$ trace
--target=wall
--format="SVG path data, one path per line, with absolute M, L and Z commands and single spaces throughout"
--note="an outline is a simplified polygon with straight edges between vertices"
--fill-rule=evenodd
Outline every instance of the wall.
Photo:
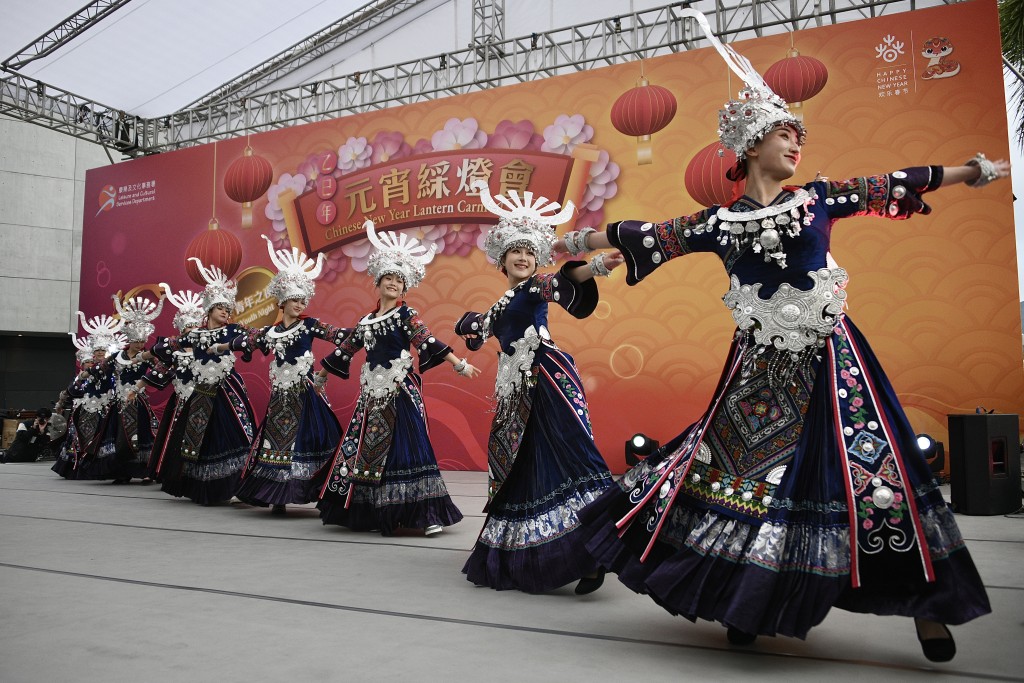
M 0 308 L 0 333 L 65 333 L 77 327 L 73 317 L 78 306 L 85 172 L 90 169 L 111 164 L 102 147 L 31 124 L 0 117 L 0 227 L 3 243 L 0 253 L 0 290 L 3 294 L 3 304 Z

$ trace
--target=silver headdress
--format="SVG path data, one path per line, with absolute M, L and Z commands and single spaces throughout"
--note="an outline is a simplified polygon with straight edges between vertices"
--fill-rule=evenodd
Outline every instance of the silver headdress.
M 485 240 L 484 249 L 488 257 L 501 267 L 502 258 L 512 248 L 527 247 L 533 252 L 538 267 L 550 265 L 553 261 L 551 252 L 556 239 L 554 226 L 566 222 L 572 215 L 575 208 L 571 201 L 562 206 L 541 196 L 534 201 L 532 192 L 525 192 L 522 197 L 513 189 L 507 197 L 499 195 L 492 198 L 486 181 L 478 178 L 473 184 L 474 189 L 479 190 L 481 202 L 492 213 L 501 219 L 489 232 Z
M 267 243 L 271 260 L 279 272 L 273 277 L 267 291 L 281 303 L 291 299 L 303 299 L 308 301 L 315 294 L 315 286 L 313 280 L 320 275 L 326 256 L 321 252 L 314 261 L 294 247 L 290 250 L 275 250 L 270 239 L 263 235 Z
M 788 110 L 786 102 L 771 89 L 760 74 L 747 59 L 738 53 L 730 46 L 722 44 L 714 34 L 705 16 L 701 13 L 691 9 L 684 9 L 679 12 L 681 16 L 693 18 L 702 28 L 709 42 L 716 49 L 733 72 L 737 74 L 747 86 L 739 92 L 738 99 L 728 101 L 719 112 L 719 134 L 722 144 L 736 153 L 739 160 L 746 158 L 746 152 L 767 134 L 780 125 L 793 126 L 798 132 L 800 144 L 804 143 L 806 132 L 801 121 Z
M 204 289 L 202 299 L 203 311 L 207 312 L 217 305 L 225 305 L 230 311 L 234 310 L 237 291 L 237 284 L 228 278 L 217 266 L 213 265 L 206 267 L 197 257 L 190 257 L 189 261 L 194 261 L 207 284 Z M 165 287 L 165 291 L 171 291 Z
M 76 348 L 76 359 L 79 365 L 92 360 L 93 351 L 90 337 L 78 338 L 74 332 L 70 332 L 73 343 Z
M 164 301 L 162 298 L 155 304 L 145 297 L 138 296 L 121 301 L 117 295 L 112 295 L 116 310 L 124 324 L 123 329 L 127 336 L 129 342 L 135 342 L 146 341 L 155 331 L 155 326 L 150 322 L 160 315 Z
M 183 332 L 187 328 L 201 325 L 207 310 L 204 306 L 204 298 L 195 292 L 187 290 L 180 290 L 176 296 L 167 283 L 160 283 L 168 299 L 178 310 L 173 319 L 173 325 L 179 332 Z M 200 263 L 199 268 L 202 273 L 203 268 Z
M 102 349 L 108 353 L 116 343 L 116 336 L 121 330 L 125 322 L 123 319 L 119 320 L 107 315 L 95 316 L 88 321 L 82 312 L 77 312 L 83 328 L 89 334 L 88 343 L 93 351 Z
M 368 260 L 367 271 L 377 285 L 384 275 L 391 274 L 401 277 L 407 288 L 417 287 L 425 276 L 425 265 L 433 260 L 437 247 L 432 244 L 429 250 L 417 240 L 404 233 L 376 233 L 374 222 L 367 220 L 364 224 L 368 238 L 377 251 Z

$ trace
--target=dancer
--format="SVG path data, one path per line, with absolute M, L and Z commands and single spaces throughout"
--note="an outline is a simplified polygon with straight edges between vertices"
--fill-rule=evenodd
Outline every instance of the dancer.
M 455 327 L 471 350 L 478 350 L 489 337 L 497 337 L 500 349 L 495 395 L 497 404 L 488 443 L 489 499 L 485 524 L 463 571 L 477 585 L 541 594 L 580 579 L 576 592 L 582 594 L 598 589 L 603 577 L 584 548 L 576 513 L 612 484 L 611 476 L 595 445 L 583 385 L 571 356 L 554 345 L 547 328 L 548 302 L 556 302 L 576 318 L 585 318 L 595 309 L 599 297 L 594 275 L 606 275 L 623 262 L 619 252 L 596 256 L 590 265 L 575 261 L 568 262 L 556 273 L 536 274 L 537 267 L 551 265 L 555 226 L 568 220 L 574 208 L 570 202 L 563 209 L 543 197 L 533 201 L 532 194 L 491 197 L 483 181 L 475 185 L 486 208 L 501 218 L 485 239 L 485 251 L 507 277 L 508 290 L 485 314 L 467 312 Z
M 65 479 L 74 479 L 77 475 L 77 467 L 83 454 L 83 441 L 76 424 L 82 421 L 81 411 L 91 391 L 94 398 L 107 393 L 94 384 L 90 370 L 105 358 L 106 349 L 93 350 L 90 336 L 80 338 L 71 332 L 72 342 L 76 348 L 76 363 L 78 371 L 66 390 L 61 393 L 58 410 L 62 409 L 69 399 L 72 403 L 71 416 L 68 422 L 66 439 L 56 460 L 51 469 Z M 91 439 L 91 434 L 86 440 Z
M 86 365 L 68 388 L 68 393 L 72 398 L 81 402 L 72 419 L 75 428 L 78 450 L 73 459 L 72 473 L 67 478 L 90 479 L 89 471 L 97 458 L 103 433 L 102 427 L 115 400 L 112 378 L 109 370 L 108 357 L 120 352 L 127 344 L 127 338 L 121 332 L 124 322 L 104 314 L 87 320 L 82 312 L 77 312 L 83 328 L 87 333 L 92 352 L 92 363 Z
M 234 368 L 236 357 L 229 350 L 233 340 L 251 332 L 249 328 L 229 322 L 235 303 L 237 288 L 216 266 L 207 267 L 198 259 L 192 258 L 207 283 L 202 296 L 202 309 L 206 318 L 206 327 L 197 327 L 174 342 L 174 350 L 178 353 L 190 352 L 190 370 L 192 377 L 192 392 L 182 412 L 178 473 L 168 472 L 170 479 L 164 490 L 172 495 L 183 496 L 201 505 L 212 505 L 230 500 L 239 489 L 241 472 L 252 443 L 255 419 L 242 378 Z
M 159 283 L 166 297 L 178 310 L 172 322 L 180 337 L 159 337 L 150 350 L 143 355 L 146 360 L 151 360 L 153 366 L 147 375 L 150 382 L 160 389 L 172 385 L 173 393 L 165 405 L 150 459 L 149 476 L 160 482 L 163 491 L 180 496 L 180 475 L 181 465 L 180 452 L 184 423 L 182 419 L 183 411 L 193 390 L 192 355 L 190 347 L 183 347 L 178 340 L 203 322 L 204 314 L 201 297 L 194 292 L 183 290 L 176 295 L 166 283 Z
M 606 233 L 566 236 L 566 245 L 621 248 L 628 264 L 628 284 L 634 285 L 669 260 L 698 250 L 719 255 L 732 281 L 724 300 L 739 325 L 719 385 L 704 416 L 628 473 L 620 483 L 582 513 L 588 549 L 629 588 L 647 594 L 673 614 L 723 622 L 733 644 L 750 644 L 759 634 L 804 637 L 834 606 L 857 612 L 914 617 L 926 658 L 945 662 L 955 655 L 955 644 L 945 624 L 960 624 L 991 611 L 986 593 L 950 511 L 922 455 L 894 391 L 863 336 L 843 312 L 847 273 L 829 262 L 829 238 L 836 219 L 867 215 L 901 219 L 930 211 L 921 195 L 960 181 L 977 187 L 1008 174 L 1008 164 L 978 156 L 960 167 L 925 166 L 837 182 L 818 179 L 801 187 L 783 185 L 796 172 L 805 135 L 803 126 L 744 59 L 714 39 L 704 20 L 705 33 L 749 86 L 720 113 L 720 138 L 740 158 L 731 175 L 746 178 L 746 195 L 731 204 L 663 222 L 625 221 L 609 225 Z
M 376 249 L 366 268 L 379 293 L 378 308 L 363 317 L 334 353 L 323 360 L 324 368 L 347 379 L 352 356 L 362 347 L 368 356 L 360 374 L 360 395 L 317 504 L 323 524 L 337 524 L 356 530 L 378 530 L 387 537 L 399 529 L 419 529 L 431 536 L 462 520 L 462 515 L 449 496 L 429 440 L 420 377 L 414 371 L 410 345 L 417 351 L 419 374 L 447 361 L 460 376 L 473 377 L 480 371 L 453 353 L 450 347 L 434 337 L 415 309 L 409 308 L 403 300 L 409 288 L 418 286 L 425 275 L 425 265 L 434 258 L 435 247 L 428 252 L 418 241 L 405 235 L 377 234 L 371 221 L 364 223 L 368 238 Z
M 155 419 L 144 387 L 152 385 L 144 378 L 152 365 L 142 357 L 146 342 L 156 329 L 152 322 L 162 311 L 163 297 L 156 304 L 141 296 L 122 300 L 114 294 L 115 309 L 120 316 L 128 343 L 128 347 L 105 361 L 100 370 L 110 379 L 114 391 L 111 405 L 98 431 L 98 447 L 94 453 L 90 453 L 86 469 L 79 478 L 90 479 L 111 479 L 114 484 L 128 484 L 132 478 L 141 479 L 143 484 L 151 484 L 148 468 L 155 432 Z
M 297 249 L 275 251 L 272 242 L 266 236 L 270 258 L 278 270 L 267 289 L 268 293 L 277 298 L 283 322 L 235 337 L 230 343 L 230 349 L 249 355 L 256 349 L 275 356 L 270 366 L 271 394 L 266 414 L 255 438 L 242 475 L 242 481 L 237 497 L 244 502 L 263 507 L 270 505 L 275 514 L 285 514 L 285 504 L 316 501 L 323 480 L 317 478 L 330 462 L 340 438 L 340 424 L 320 390 L 328 375 L 322 369 L 314 381 L 312 345 L 315 337 L 337 345 L 349 332 L 302 315 L 315 292 L 314 279 L 320 274 L 324 258 L 321 253 L 315 262 Z

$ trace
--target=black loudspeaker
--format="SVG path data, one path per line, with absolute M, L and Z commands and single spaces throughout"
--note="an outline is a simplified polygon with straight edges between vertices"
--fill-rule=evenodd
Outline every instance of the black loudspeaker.
M 948 415 L 951 499 L 955 512 L 971 515 L 991 515 L 1012 513 L 1020 510 L 1022 501 L 1021 480 L 1021 454 L 1019 440 L 1019 415 L 999 414 Z

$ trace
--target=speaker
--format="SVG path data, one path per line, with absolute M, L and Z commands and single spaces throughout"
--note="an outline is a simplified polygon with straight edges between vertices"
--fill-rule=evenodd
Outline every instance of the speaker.
M 951 499 L 955 512 L 971 515 L 991 515 L 1012 513 L 1021 509 L 1021 456 L 1019 439 L 1019 416 L 1014 414 L 969 414 L 965 415 L 948 415 Z

